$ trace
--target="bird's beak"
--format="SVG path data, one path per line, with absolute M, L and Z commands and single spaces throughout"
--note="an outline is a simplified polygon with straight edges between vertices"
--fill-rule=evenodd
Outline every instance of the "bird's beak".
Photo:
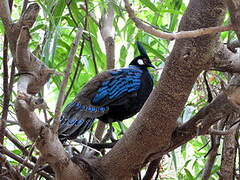
M 150 64 L 149 63 L 149 67 L 151 67 L 156 70 L 158 69 L 154 66 L 155 65 Z

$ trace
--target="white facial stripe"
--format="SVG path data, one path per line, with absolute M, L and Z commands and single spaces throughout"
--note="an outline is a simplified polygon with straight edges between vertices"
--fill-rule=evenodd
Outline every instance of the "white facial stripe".
M 144 65 L 144 63 L 142 59 L 138 59 L 138 61 L 137 61 L 139 65 Z

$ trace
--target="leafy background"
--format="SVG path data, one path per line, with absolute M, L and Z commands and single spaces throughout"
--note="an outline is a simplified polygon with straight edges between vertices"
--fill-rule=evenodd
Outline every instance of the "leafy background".
M 88 1 L 88 12 L 92 17 L 86 16 L 86 12 L 82 7 L 86 3 L 81 0 L 36 0 L 42 8 L 34 26 L 31 30 L 31 40 L 30 47 L 34 54 L 52 68 L 62 74 L 66 65 L 69 51 L 75 35 L 77 26 L 85 28 L 83 36 L 85 40 L 81 40 L 68 83 L 67 89 L 69 93 L 64 104 L 65 107 L 89 80 L 99 72 L 106 71 L 106 56 L 104 44 L 100 33 L 99 22 L 101 15 L 107 11 L 107 5 L 108 1 L 98 0 Z M 148 53 L 154 65 L 158 67 L 158 71 L 150 71 L 154 77 L 155 85 L 159 78 L 166 58 L 171 50 L 174 43 L 169 41 L 157 38 L 138 29 L 129 18 L 125 10 L 123 1 L 114 1 L 113 5 L 115 14 L 114 20 L 115 48 L 116 59 L 115 68 L 125 67 L 138 53 L 134 44 L 136 40 L 141 41 Z M 164 157 L 160 167 L 160 175 L 161 179 L 199 179 L 201 172 L 205 166 L 206 158 L 204 157 L 210 148 L 209 140 L 209 136 L 202 136 L 192 140 Z M 177 32 L 178 24 L 188 4 L 188 0 L 133 0 L 132 4 L 137 16 L 157 29 L 167 32 Z M 202 76 L 200 76 L 194 87 L 184 110 L 179 118 L 180 123 L 185 122 L 201 108 L 207 104 L 207 96 Z M 43 121 L 52 117 L 59 91 L 60 84 L 63 77 L 60 74 L 52 77 L 45 87 L 41 94 L 50 108 L 46 112 L 38 111 Z M 14 110 L 11 105 L 7 124 L 9 129 L 21 142 L 25 146 L 32 144 L 18 127 Z M 215 96 L 219 91 L 219 77 L 226 79 L 224 74 L 213 72 L 208 72 L 208 80 Z M 23 0 L 14 0 L 13 11 L 12 15 L 14 19 L 18 19 L 21 13 Z M 19 156 L 23 156 L 22 152 L 7 139 L 5 141 L 6 147 Z M 218 156 L 212 172 L 211 180 L 218 179 L 217 170 L 218 172 L 221 156 Z M 0 59 L 3 60 L 3 36 L 4 31 L 2 23 L 0 21 Z M 235 38 L 232 32 L 225 32 L 221 34 L 222 41 L 226 42 Z M 116 138 L 121 138 L 121 129 L 118 123 L 114 123 Z M 127 129 L 134 118 L 124 121 L 121 127 Z M 29 170 L 23 167 L 22 174 L 27 175 Z M 13 165 L 20 166 L 17 162 L 9 158 L 10 161 Z M 15 98 L 13 93 L 11 101 L 12 106 Z M 3 95 L 1 95 L 0 101 L 2 109 Z M 2 75 L 2 62 L 0 60 L 1 66 L 1 77 Z M 228 15 L 226 17 L 226 24 L 229 20 Z M 38 155 L 38 151 L 34 151 L 34 155 Z M 79 55 L 83 46 L 82 56 Z M 90 136 L 87 133 L 85 137 Z M 93 129 L 94 132 L 96 124 Z M 1 86 L 2 92 L 2 81 Z

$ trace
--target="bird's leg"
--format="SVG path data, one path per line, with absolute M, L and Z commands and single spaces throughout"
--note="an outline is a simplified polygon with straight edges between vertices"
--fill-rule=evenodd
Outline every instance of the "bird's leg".
M 102 143 L 106 143 L 107 141 L 107 140 L 111 139 L 112 142 L 115 142 L 116 141 L 113 136 L 113 133 L 114 129 L 112 125 L 112 119 L 108 119 L 109 127 L 109 128 L 106 134 L 101 142 Z
M 112 125 L 112 121 L 110 122 L 109 123 L 110 128 L 109 129 L 110 133 L 108 134 L 110 134 L 110 138 L 112 142 L 116 142 L 117 141 L 113 136 L 114 129 Z

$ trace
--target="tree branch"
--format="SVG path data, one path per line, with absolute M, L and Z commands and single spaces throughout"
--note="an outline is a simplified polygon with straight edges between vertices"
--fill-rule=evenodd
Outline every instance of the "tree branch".
M 0 16 L 3 22 L 5 28 L 7 27 L 12 23 L 10 11 L 10 7 L 8 1 L 9 0 L 2 0 L 0 3 L 0 7 L 1 11 L 0 12 Z
M 234 112 L 238 112 L 240 108 L 239 104 L 240 98 L 240 87 L 239 89 L 240 81 L 240 77 L 238 76 L 233 76 L 232 80 L 231 80 L 229 85 L 225 92 L 221 93 L 209 104 L 205 107 L 200 110 L 197 114 L 188 121 L 182 125 L 175 129 L 174 133 L 172 135 L 171 145 L 167 148 L 162 150 L 159 152 L 155 154 L 150 155 L 150 160 L 156 159 L 156 158 L 160 157 L 165 154 L 184 144 L 191 139 L 197 136 L 207 134 L 211 126 L 215 123 L 222 119 L 227 117 L 230 114 Z M 235 130 L 235 124 L 234 126 L 233 130 L 234 128 Z
M 232 25 L 226 26 L 220 26 L 204 28 L 200 28 L 196 30 L 188 31 L 182 31 L 174 33 L 160 32 L 153 28 L 153 27 L 143 23 L 143 21 L 136 17 L 134 12 L 130 5 L 129 1 L 128 0 L 124 0 L 125 4 L 125 7 L 130 17 L 138 28 L 144 31 L 157 37 L 169 40 L 179 39 L 188 38 L 194 38 L 205 35 L 210 34 L 222 32 L 227 31 L 234 30 L 233 26 Z
M 104 41 L 107 59 L 107 69 L 113 69 L 115 65 L 115 44 L 114 40 L 113 27 L 114 11 L 111 2 L 109 2 L 108 5 L 108 10 L 107 17 L 103 11 L 100 23 L 100 30 L 102 37 Z M 96 127 L 95 137 L 100 141 L 101 141 L 104 131 L 106 124 L 101 121 L 98 121 L 97 128 Z
M 237 128 L 234 128 L 231 133 L 225 136 L 224 135 L 224 140 L 222 152 L 222 158 L 221 162 L 220 171 L 221 177 L 220 175 L 219 180 L 232 179 L 234 179 L 235 173 L 235 167 L 237 147 L 236 138 L 237 131 L 239 130 L 239 124 L 236 124 Z M 231 123 L 227 126 L 229 128 L 231 124 L 239 120 L 239 114 L 233 113 L 235 114 L 232 114 L 229 121 L 227 122 Z
M 212 56 L 219 44 L 219 34 L 211 34 L 213 35 L 203 36 L 198 38 L 178 39 L 175 44 L 164 68 L 158 83 L 141 110 L 137 117 L 123 137 L 117 143 L 110 152 L 103 157 L 96 163 L 96 167 L 103 170 L 103 172 L 111 172 L 105 178 L 129 179 L 139 171 L 148 162 L 160 157 L 178 146 L 177 144 L 181 142 L 181 144 L 186 142 L 197 134 L 197 123 L 192 124 L 193 132 L 192 129 L 188 135 L 178 134 L 173 133 L 177 125 L 177 119 L 180 115 L 187 100 L 193 86 L 198 76 L 206 67 L 210 66 L 212 60 Z M 219 26 L 223 21 L 225 13 L 224 1 L 192 0 L 180 22 L 179 31 L 185 31 L 193 29 L 199 29 L 205 27 L 210 27 Z M 157 157 L 153 155 L 161 150 Z M 206 127 L 207 121 L 204 121 Z M 231 109 L 233 105 L 229 105 Z M 208 21 L 205 20 L 208 16 Z M 184 129 L 187 131 L 190 129 Z M 227 100 L 225 95 L 225 100 Z
M 75 56 L 79 42 L 82 36 L 83 32 L 83 30 L 79 28 L 76 34 L 76 37 L 74 41 L 71 49 L 69 55 L 67 62 L 68 62 L 66 69 L 64 71 L 64 78 L 61 85 L 60 91 L 57 102 L 55 110 L 55 117 L 54 121 L 53 126 L 54 131 L 57 132 L 58 129 L 60 124 L 61 108 L 63 104 L 64 99 L 65 91 L 67 84 L 68 78 L 69 80 L 70 73 L 72 66 L 73 60 Z
M 208 154 L 208 158 L 203 171 L 202 174 L 202 180 L 208 180 L 211 174 L 212 169 L 217 155 L 219 146 L 220 144 L 220 140 L 221 136 L 211 135 L 211 148 L 207 154 Z M 220 121 L 216 124 L 215 125 L 217 129 L 222 130 L 224 128 L 225 122 L 226 120 L 224 119 Z
M 25 160 L 11 152 L 9 150 L 2 146 L 0 146 L 0 152 L 10 157 L 18 162 L 31 169 L 35 168 L 34 167 L 34 165 L 25 161 Z M 39 174 L 40 174 L 46 178 L 49 179 L 54 179 L 46 173 L 44 172 L 39 172 Z
M 12 179 L 15 180 L 24 180 L 24 177 L 20 176 L 22 175 L 16 171 L 17 170 L 13 168 L 9 163 L 6 158 L 7 157 L 4 157 L 0 152 L 0 161 L 2 161 L 5 165 L 5 166 L 9 172 Z M 2 173 L 0 176 L 3 178 L 2 175 Z
M 213 70 L 215 70 L 223 72 L 235 73 L 239 73 L 240 71 L 240 66 L 239 55 L 230 51 L 226 46 L 222 45 L 221 44 L 217 52 L 214 54 L 212 66 L 210 69 Z
M 102 15 L 100 23 L 100 29 L 103 40 L 104 40 L 107 57 L 107 69 L 112 69 L 114 68 L 115 60 L 115 45 L 114 40 L 113 27 L 114 11 L 112 6 L 112 2 L 109 2 L 108 5 L 108 10 L 107 17 L 103 12 Z
M 144 174 L 143 180 L 151 180 L 154 174 L 158 168 L 159 166 L 159 164 L 162 158 L 161 157 L 158 159 L 154 160 L 150 162 L 147 170 L 145 176 Z
M 239 31 L 240 23 L 240 13 L 239 15 L 240 7 L 240 3 L 236 0 L 225 0 L 226 3 L 230 14 L 231 22 L 234 28 L 238 38 L 239 41 L 240 39 L 240 29 Z
M 54 131 L 46 124 L 41 121 L 34 112 L 34 107 L 39 107 L 43 104 L 43 100 L 34 97 L 33 95 L 39 92 L 43 85 L 46 83 L 50 76 L 49 75 L 54 72 L 32 54 L 28 49 L 28 43 L 30 39 L 29 27 L 31 27 L 35 21 L 40 7 L 35 3 L 32 3 L 26 10 L 18 23 L 12 26 L 5 27 L 13 56 L 16 57 L 16 65 L 18 69 L 20 77 L 18 83 L 18 95 L 15 104 L 16 113 L 20 125 L 26 134 L 32 141 L 36 142 L 36 147 L 40 152 L 43 159 L 51 165 L 55 172 L 56 178 L 60 180 L 68 179 L 77 180 L 81 179 L 85 180 L 90 178 L 86 172 L 85 169 L 73 163 L 68 156 Z M 3 1 L 0 1 L 0 6 L 3 7 Z
M 224 136 L 234 133 L 239 126 L 238 122 L 237 124 L 236 124 L 229 129 L 225 131 L 221 130 L 217 130 L 211 127 L 209 130 L 209 134 L 214 135 L 219 135 Z

